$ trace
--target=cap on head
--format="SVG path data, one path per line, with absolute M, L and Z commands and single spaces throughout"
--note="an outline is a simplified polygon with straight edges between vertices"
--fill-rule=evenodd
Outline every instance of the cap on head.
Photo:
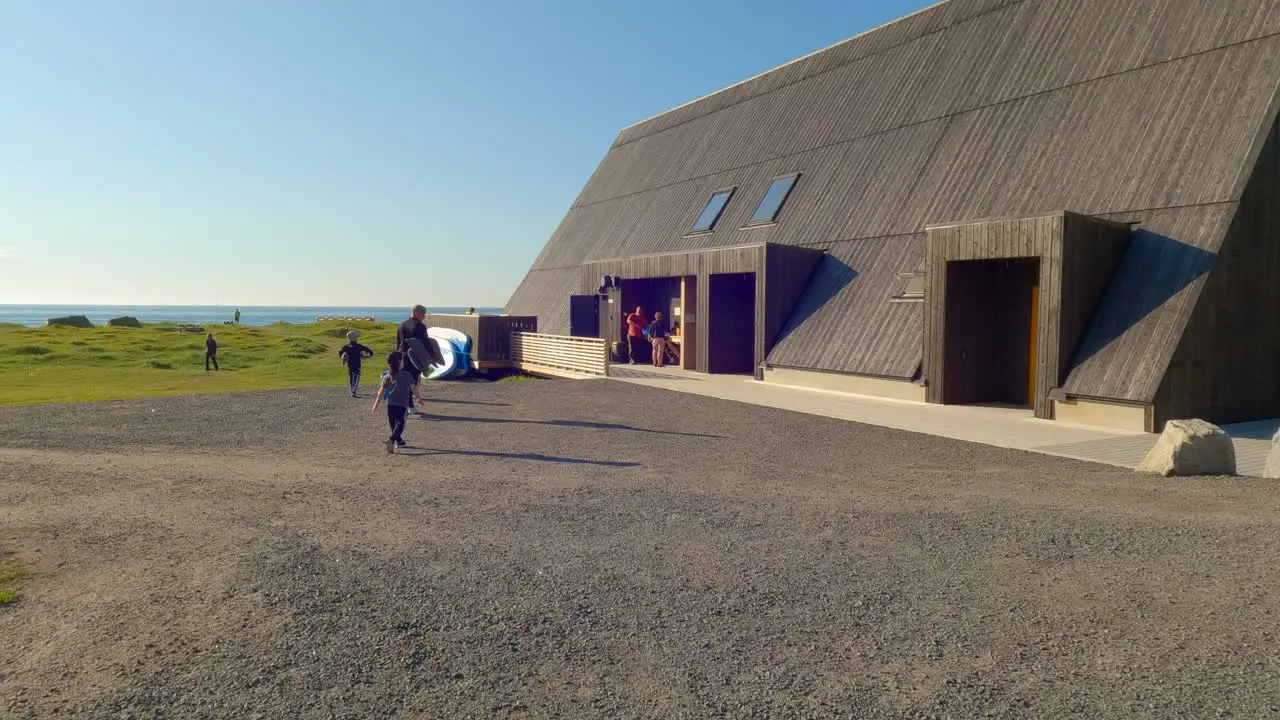
M 354 330 L 347 332 L 346 336 L 349 341 L 355 342 L 359 336 L 359 332 Z

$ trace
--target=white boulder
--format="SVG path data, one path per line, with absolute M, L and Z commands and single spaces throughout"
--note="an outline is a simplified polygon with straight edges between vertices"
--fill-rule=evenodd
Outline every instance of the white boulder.
M 1276 434 L 1272 439 L 1263 474 L 1263 478 L 1274 479 L 1280 479 L 1280 430 Z
M 1229 435 L 1219 427 L 1202 420 L 1169 420 L 1156 444 L 1137 468 L 1139 472 L 1155 473 L 1164 476 L 1225 475 L 1235 475 L 1237 469 L 1234 445 Z

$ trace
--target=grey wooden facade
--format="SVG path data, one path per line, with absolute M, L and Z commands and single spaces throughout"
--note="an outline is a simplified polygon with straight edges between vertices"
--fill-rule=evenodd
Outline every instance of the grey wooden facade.
M 981 218 L 1028 218 L 1066 211 L 1132 227 L 1122 251 L 1108 277 L 1087 320 L 1068 312 L 1062 323 L 1084 322 L 1076 347 L 1060 347 L 1058 395 L 1156 405 L 1155 425 L 1170 417 L 1198 414 L 1224 420 L 1280 414 L 1280 330 L 1263 299 L 1277 292 L 1274 199 L 1277 184 L 1275 127 L 1280 86 L 1280 0 L 950 0 L 622 130 L 509 301 L 508 312 L 537 315 L 543 331 L 564 332 L 569 317 L 564 289 L 580 278 L 584 266 L 605 260 L 759 245 L 795 246 L 825 251 L 764 361 L 781 366 L 910 380 L 927 364 L 924 304 L 891 302 L 903 273 L 926 267 L 929 225 Z M 802 174 L 775 224 L 754 228 L 745 222 L 772 178 L 792 171 Z M 737 188 L 714 232 L 689 235 L 690 226 L 714 190 Z
M 927 398 L 932 402 L 945 402 L 949 384 L 959 383 L 947 371 L 948 335 L 958 336 L 969 332 L 977 343 L 992 343 L 995 335 L 1006 329 L 1000 320 L 981 316 L 975 328 L 957 328 L 947 312 L 981 291 L 956 292 L 948 287 L 948 264 L 967 261 L 1035 259 L 1038 263 L 1037 276 L 1033 281 L 1038 290 L 1034 342 L 1035 349 L 1034 386 L 1032 402 L 1037 417 L 1052 419 L 1049 392 L 1059 387 L 1069 370 L 1071 357 L 1124 250 L 1129 236 L 1129 227 L 1070 213 L 1056 213 L 1039 217 L 968 222 L 928 228 L 927 281 L 924 309 L 924 376 L 927 380 Z M 1008 375 L 1009 368 L 990 365 L 988 371 Z M 1029 329 L 1031 320 L 1019 318 Z M 969 402 L 981 402 L 983 398 L 970 398 Z
M 690 278 L 693 286 L 695 315 L 702 318 L 711 306 L 711 275 L 750 274 L 754 275 L 754 343 L 752 369 L 756 375 L 774 343 L 824 253 L 820 250 L 794 246 L 780 246 L 763 244 L 590 262 L 581 266 L 578 288 L 582 294 L 594 292 L 604 275 L 617 276 L 625 279 Z M 694 349 L 696 360 L 690 369 L 705 372 L 712 371 L 712 355 L 717 347 L 712 343 L 710 322 L 694 320 Z

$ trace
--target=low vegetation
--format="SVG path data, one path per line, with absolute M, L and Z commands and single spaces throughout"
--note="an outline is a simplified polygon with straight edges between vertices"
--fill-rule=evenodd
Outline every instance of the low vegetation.
M 218 343 L 219 372 L 204 371 L 204 334 L 191 332 L 177 325 L 150 325 L 140 328 L 118 327 L 82 328 L 61 326 L 36 328 L 0 325 L 0 406 L 64 402 L 85 402 L 153 396 L 257 390 L 324 385 L 345 385 L 348 378 L 337 354 L 349 329 L 361 331 L 360 341 L 377 353 L 366 375 L 375 378 L 383 356 L 394 344 L 394 323 L 332 322 L 299 325 L 277 324 L 263 327 L 235 326 L 208 326 Z
M 19 598 L 21 582 L 27 574 L 21 564 L 11 558 L 0 557 L 0 606 L 12 604 Z

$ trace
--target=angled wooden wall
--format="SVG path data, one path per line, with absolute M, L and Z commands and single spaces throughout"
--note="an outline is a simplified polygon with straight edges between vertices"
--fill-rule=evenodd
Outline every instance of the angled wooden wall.
M 1280 416 L 1280 192 L 1280 121 L 1271 127 L 1226 238 L 1210 270 L 1199 300 L 1156 395 L 1153 431 L 1159 431 L 1171 419 L 1197 418 L 1217 423 L 1232 423 Z
M 952 261 L 1040 258 L 1037 354 L 1034 404 L 1036 417 L 1052 419 L 1049 392 L 1060 385 L 1070 368 L 1070 358 L 1123 251 L 1129 231 L 1126 227 L 1066 212 L 1035 217 L 972 222 L 928 228 L 923 364 L 927 401 L 941 404 L 947 396 L 947 264 Z

